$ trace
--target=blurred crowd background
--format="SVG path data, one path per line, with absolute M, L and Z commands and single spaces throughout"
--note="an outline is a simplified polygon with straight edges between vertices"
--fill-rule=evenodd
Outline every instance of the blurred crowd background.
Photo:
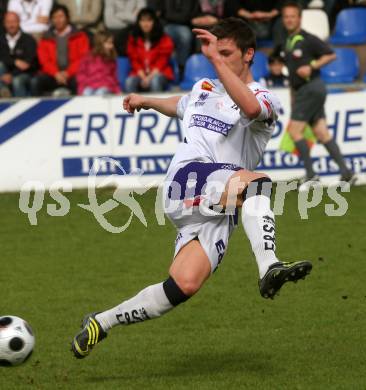
M 101 95 L 140 91 L 162 91 L 172 89 L 190 89 L 196 78 L 213 71 L 200 53 L 200 46 L 191 31 L 194 27 L 207 28 L 213 25 L 221 18 L 232 16 L 240 17 L 249 22 L 257 35 L 259 52 L 254 62 L 254 77 L 271 86 L 287 86 L 288 82 L 281 60 L 275 53 L 275 48 L 286 40 L 286 32 L 282 24 L 280 12 L 284 2 L 279 0 L 75 0 L 0 0 L 1 29 L 0 34 L 0 97 L 87 95 Z M 354 0 L 298 0 L 305 11 L 311 11 L 307 18 L 311 31 L 336 46 L 366 45 L 366 1 Z M 350 81 L 363 80 L 362 60 L 355 48 L 357 67 Z M 337 62 L 343 62 L 342 54 L 339 50 Z M 346 50 L 346 64 L 351 64 Z

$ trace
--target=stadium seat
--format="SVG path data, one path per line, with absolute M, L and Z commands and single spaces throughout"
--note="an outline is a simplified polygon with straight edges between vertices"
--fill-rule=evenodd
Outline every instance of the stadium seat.
M 254 80 L 258 81 L 262 78 L 266 77 L 269 73 L 268 66 L 268 59 L 267 55 L 262 52 L 258 51 L 257 51 L 254 58 L 254 62 L 251 68 Z
M 348 48 L 336 48 L 334 50 L 337 56 L 336 60 L 321 68 L 321 76 L 323 80 L 327 83 L 351 83 L 358 77 L 360 68 L 359 65 L 359 60 L 357 54 L 354 49 Z
M 130 62 L 128 58 L 129 57 L 118 57 L 117 60 L 117 74 L 118 78 L 122 91 L 126 90 L 125 89 L 125 82 L 127 78 L 130 71 Z
M 271 48 L 271 50 L 274 46 L 273 40 L 271 39 L 257 39 L 257 48 Z
M 366 43 L 366 8 L 349 8 L 341 11 L 337 16 L 336 21 L 335 30 L 333 34 L 330 38 L 330 44 L 359 44 Z
M 329 22 L 327 14 L 323 10 L 317 9 L 305 9 L 302 13 L 302 18 L 301 27 L 306 31 L 314 35 L 323 40 L 328 40 L 330 31 L 329 26 Z
M 213 66 L 206 57 L 202 54 L 192 54 L 188 59 L 185 67 L 183 79 L 181 83 L 180 82 L 180 87 L 184 90 L 190 90 L 197 81 L 205 77 L 213 79 L 217 78 L 215 70 Z

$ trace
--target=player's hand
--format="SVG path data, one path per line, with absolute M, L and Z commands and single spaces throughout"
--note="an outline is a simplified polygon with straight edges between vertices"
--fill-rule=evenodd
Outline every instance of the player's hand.
M 128 113 L 133 114 L 134 114 L 135 110 L 140 111 L 141 108 L 146 109 L 150 108 L 146 106 L 145 96 L 144 98 L 143 96 L 133 93 L 125 97 L 123 101 L 123 109 L 127 111 Z
M 311 66 L 309 65 L 303 65 L 298 68 L 296 72 L 298 76 L 302 77 L 302 78 L 306 79 L 311 76 L 312 70 Z
M 196 37 L 201 40 L 201 50 L 204 55 L 212 62 L 216 60 L 221 59 L 221 57 L 218 51 L 217 44 L 217 37 L 208 31 L 206 30 L 196 28 L 192 30 L 195 35 L 196 33 Z

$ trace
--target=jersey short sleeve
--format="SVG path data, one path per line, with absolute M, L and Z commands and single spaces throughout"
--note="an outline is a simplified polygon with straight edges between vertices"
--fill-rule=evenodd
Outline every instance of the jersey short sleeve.
M 182 96 L 179 100 L 177 106 L 177 117 L 182 120 L 184 115 L 184 113 L 188 105 L 188 103 L 190 99 L 190 94 L 189 94 Z
M 256 120 L 263 121 L 270 119 L 275 120 L 277 119 L 280 108 L 280 104 L 277 98 L 269 91 L 265 89 L 261 89 L 253 92 L 259 103 L 261 107 L 261 111 Z

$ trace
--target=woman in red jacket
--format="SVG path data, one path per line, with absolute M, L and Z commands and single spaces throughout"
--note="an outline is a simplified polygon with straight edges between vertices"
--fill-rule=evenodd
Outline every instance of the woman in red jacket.
M 41 72 L 31 80 L 31 92 L 33 96 L 39 96 L 54 91 L 54 95 L 63 94 L 68 92 L 76 93 L 76 81 L 75 77 L 82 57 L 89 51 L 89 40 L 87 34 L 76 29 L 70 23 L 69 11 L 65 6 L 56 4 L 51 11 L 51 28 L 42 38 L 39 42 L 37 52 Z
M 130 60 L 132 69 L 129 76 L 126 81 L 126 92 L 135 92 L 139 90 L 148 91 L 161 91 L 165 89 L 169 81 L 174 79 L 173 70 L 169 62 L 174 48 L 173 41 L 168 35 L 164 34 L 162 26 L 154 11 L 149 8 L 144 8 L 139 13 L 133 31 L 128 40 L 127 49 L 127 55 Z

